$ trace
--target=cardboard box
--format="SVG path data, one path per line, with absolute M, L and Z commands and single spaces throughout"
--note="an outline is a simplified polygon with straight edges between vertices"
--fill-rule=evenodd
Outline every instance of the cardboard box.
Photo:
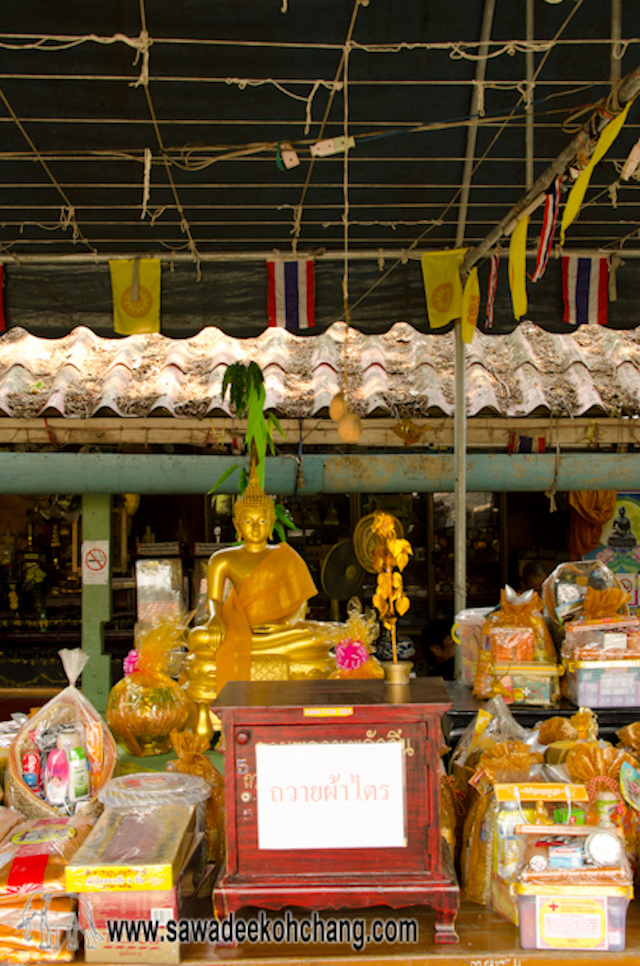
M 90 963 L 151 963 L 172 966 L 180 963 L 183 950 L 179 941 L 169 942 L 166 937 L 166 921 L 185 918 L 189 901 L 194 892 L 194 879 L 199 873 L 201 854 L 204 847 L 204 834 L 195 836 L 175 885 L 170 890 L 154 890 L 135 892 L 92 892 L 79 895 L 78 910 L 78 923 L 85 936 L 84 961 Z M 158 921 L 157 942 L 123 939 L 117 942 L 109 942 L 106 921 L 121 920 Z
M 66 868 L 66 890 L 72 893 L 103 892 L 161 891 L 172 890 L 194 838 L 196 819 L 194 807 L 176 803 L 147 810 L 124 811 L 107 807 L 83 845 Z

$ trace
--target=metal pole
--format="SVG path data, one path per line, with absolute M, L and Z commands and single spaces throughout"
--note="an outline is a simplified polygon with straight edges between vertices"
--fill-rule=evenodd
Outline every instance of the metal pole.
M 455 398 L 454 421 L 455 485 L 454 505 L 455 509 L 454 526 L 454 615 L 466 607 L 466 541 L 467 531 L 466 508 L 466 418 L 466 369 L 465 346 L 462 340 L 461 322 L 457 321 L 455 327 Z M 476 81 L 473 91 L 471 113 L 473 122 L 468 129 L 466 152 L 456 234 L 456 248 L 462 247 L 464 239 L 478 128 L 478 89 L 485 79 L 488 48 L 492 27 L 496 0 L 485 0 L 481 30 L 479 54 L 476 70 Z M 461 673 L 461 653 L 459 647 L 456 651 L 456 677 Z
M 527 88 L 525 146 L 526 168 L 526 186 L 529 190 L 533 184 L 534 176 L 534 121 L 532 84 L 534 75 L 534 54 L 532 49 L 526 49 L 526 66 Z M 526 38 L 529 43 L 533 42 L 535 38 L 534 23 L 534 0 L 526 0 Z
M 611 0 L 611 38 L 612 42 L 611 46 L 610 67 L 610 83 L 612 87 L 620 80 L 621 74 L 621 60 L 614 55 L 619 42 L 621 39 L 621 8 L 622 0 Z

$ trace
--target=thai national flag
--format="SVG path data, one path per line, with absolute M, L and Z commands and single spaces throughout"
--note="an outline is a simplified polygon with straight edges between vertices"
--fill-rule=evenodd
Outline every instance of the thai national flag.
M 285 327 L 289 330 L 304 329 L 315 326 L 315 306 L 314 263 L 311 257 L 292 260 L 278 259 L 267 259 L 268 285 L 267 305 L 269 326 Z
M 553 191 L 546 195 L 542 226 L 535 268 L 532 278 L 532 282 L 537 282 L 544 274 L 551 251 L 556 222 L 560 203 L 561 177 L 555 179 Z
M 568 324 L 577 325 L 595 323 L 607 325 L 608 285 L 608 276 L 609 268 L 607 256 L 584 257 L 576 255 L 561 257 L 564 312 L 563 321 Z

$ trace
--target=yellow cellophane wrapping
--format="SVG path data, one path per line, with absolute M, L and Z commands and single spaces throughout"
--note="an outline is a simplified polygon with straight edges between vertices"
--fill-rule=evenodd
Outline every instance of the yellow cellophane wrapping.
M 479 758 L 477 776 L 480 772 L 486 780 L 481 787 L 487 792 L 477 796 L 470 809 L 464 824 L 462 843 L 462 882 L 467 898 L 481 905 L 490 905 L 493 852 L 493 827 L 497 808 L 489 787 L 496 781 L 526 781 L 532 765 L 543 760 L 541 753 L 531 751 L 522 741 L 503 741 L 484 751 Z
M 532 631 L 534 642 L 533 646 L 534 660 L 543 663 L 555 664 L 557 659 L 555 647 L 542 615 L 543 604 L 538 594 L 534 593 L 532 599 L 526 603 L 513 603 L 508 601 L 504 590 L 500 591 L 500 608 L 488 615 L 482 630 L 482 638 L 491 637 L 492 628 L 512 629 L 513 663 L 519 663 L 518 654 L 518 629 L 529 638 Z M 492 655 L 484 646 L 479 655 L 478 666 L 473 690 L 474 698 L 489 698 L 501 693 L 499 683 L 495 679 Z M 501 659 L 499 663 L 504 664 L 505 660 Z
M 640 720 L 626 725 L 616 732 L 622 746 L 636 754 L 640 753 Z
M 496 804 L 492 795 L 478 795 L 471 806 L 464 824 L 463 833 L 463 849 L 461 861 L 462 883 L 466 898 L 481 905 L 489 905 L 492 869 L 493 828 L 496 811 Z
M 220 868 L 225 854 L 225 824 L 224 779 L 213 765 L 205 753 L 209 745 L 207 738 L 189 731 L 179 732 L 173 731 L 170 737 L 178 759 L 167 763 L 164 771 L 173 771 L 197 776 L 205 780 L 211 786 L 211 794 L 206 805 L 206 836 L 208 860 Z
M 182 730 L 188 720 L 188 706 L 186 695 L 180 685 L 167 674 L 172 652 L 185 641 L 186 622 L 183 617 L 173 618 L 159 618 L 152 622 L 139 622 L 136 626 L 136 641 L 139 660 L 137 670 L 127 675 L 112 688 L 107 702 L 106 717 L 116 739 L 130 754 L 140 757 L 168 752 L 171 747 L 171 730 Z
M 583 741 L 596 741 L 598 736 L 598 727 L 597 716 L 590 708 L 581 707 L 576 713 L 569 718 L 569 720 L 577 732 L 577 739 Z
M 545 720 L 540 724 L 538 736 L 538 740 L 540 744 L 547 745 L 557 741 L 562 741 L 577 740 L 578 736 L 578 732 L 574 725 L 567 718 L 559 716 L 554 716 Z
M 610 745 L 600 746 L 599 742 L 582 742 L 570 750 L 566 759 L 566 766 L 573 781 L 579 782 L 588 785 L 591 780 L 601 778 L 608 778 L 618 782 L 622 764 L 626 761 L 634 767 L 638 769 L 638 760 L 632 753 L 622 748 L 615 748 Z
M 588 585 L 583 603 L 582 620 L 596 620 L 615 617 L 629 614 L 628 603 L 632 597 L 621 588 L 617 587 L 611 587 L 599 590 Z
M 543 762 L 543 755 L 538 752 L 532 752 L 528 746 L 520 741 L 507 741 L 498 743 L 491 748 L 483 752 L 479 760 L 478 769 L 484 773 L 484 777 L 492 783 L 503 781 L 518 781 L 520 777 L 508 777 L 511 776 L 525 776 L 522 780 L 526 781 L 532 764 Z
M 458 821 L 458 816 L 461 806 L 456 800 L 456 793 L 453 788 L 452 779 L 445 772 L 441 760 L 440 765 L 440 824 L 441 834 L 449 846 L 451 857 L 455 856 L 456 844 L 456 833 Z

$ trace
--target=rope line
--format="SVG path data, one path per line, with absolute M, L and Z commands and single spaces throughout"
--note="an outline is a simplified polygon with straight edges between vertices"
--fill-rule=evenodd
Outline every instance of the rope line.
M 575 14 L 583 4 L 585 0 L 575 0 L 574 6 L 558 30 L 549 48 L 544 54 L 533 76 L 531 84 L 535 83 L 553 47 Z M 487 148 L 474 166 L 471 173 L 471 179 L 486 158 L 524 98 L 524 94 L 520 94 L 520 98 L 510 113 L 492 139 Z M 370 286 L 368 290 L 353 303 L 351 312 L 378 287 L 402 262 L 400 258 Z M 445 207 L 440 216 L 440 220 L 444 218 L 459 198 L 463 190 L 461 185 L 455 193 L 452 199 Z M 428 226 L 411 244 L 408 249 L 409 252 L 416 248 L 419 243 L 432 231 L 434 226 Z
M 61 210 L 60 227 L 65 229 L 71 226 L 73 230 L 73 243 L 79 240 L 88 247 L 93 255 L 97 255 L 97 251 L 86 238 L 79 227 L 75 218 L 75 209 L 65 192 L 57 180 L 10 104 L 2 89 L 0 89 L 0 97 L 15 123 L 54 186 L 66 204 Z
M 336 92 L 335 84 L 339 82 L 340 77 L 343 72 L 346 54 L 350 44 L 360 5 L 366 6 L 370 0 L 354 0 L 354 5 L 345 43 L 342 47 L 342 53 L 325 110 L 318 135 L 318 140 L 321 140 L 326 126 Z M 315 165 L 316 158 L 312 156 L 308 168 L 299 203 L 297 207 L 291 232 L 293 236 L 292 241 L 292 254 L 296 255 L 298 242 L 300 237 L 304 204 Z
M 342 82 L 317 79 L 313 82 L 310 94 L 306 96 L 296 94 L 284 87 L 282 83 L 272 78 L 258 79 L 227 77 L 224 82 L 230 86 L 236 84 L 240 90 L 244 90 L 248 87 L 258 87 L 271 84 L 282 93 L 295 100 L 304 102 L 306 106 L 305 126 L 304 131 L 305 135 L 309 134 L 312 121 L 311 114 L 313 100 L 318 89 L 322 86 L 331 91 L 335 89 L 339 91 L 342 89 Z M 292 83 L 309 83 L 307 82 L 293 81 Z
M 171 169 L 171 165 L 166 153 L 164 144 L 149 88 L 149 77 L 147 73 L 146 81 L 142 84 L 158 142 L 166 172 L 177 210 L 180 216 L 180 229 L 187 237 L 189 250 L 196 266 L 196 275 L 199 282 L 202 277 L 200 256 L 181 202 L 178 193 Z M 142 26 L 141 34 L 147 34 L 146 16 L 144 0 L 139 0 L 141 22 Z

